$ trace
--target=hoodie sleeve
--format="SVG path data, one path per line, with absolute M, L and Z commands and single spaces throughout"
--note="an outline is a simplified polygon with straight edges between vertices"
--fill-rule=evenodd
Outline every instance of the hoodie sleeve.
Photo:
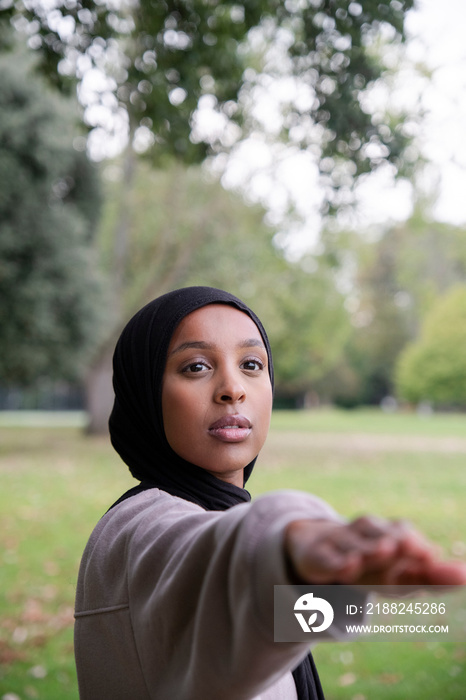
M 88 684 L 90 689 L 106 673 L 114 693 L 99 695 L 99 699 L 152 698 L 159 700 L 245 700 L 258 696 L 296 666 L 308 651 L 310 645 L 303 643 L 275 643 L 273 637 L 273 608 L 274 584 L 289 584 L 283 549 L 285 527 L 294 519 L 337 519 L 335 512 L 321 500 L 300 492 L 288 491 L 275 492 L 222 512 L 207 512 L 197 506 L 154 489 L 125 501 L 104 517 L 94 532 L 84 555 L 78 585 L 76 612 L 76 652 L 80 690 Z M 97 695 L 80 694 L 86 700 Z

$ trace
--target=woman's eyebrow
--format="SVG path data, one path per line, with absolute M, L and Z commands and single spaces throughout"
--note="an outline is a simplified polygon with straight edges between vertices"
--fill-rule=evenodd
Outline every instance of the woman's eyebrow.
M 188 349 L 214 350 L 216 348 L 215 344 L 208 343 L 204 341 L 198 341 L 189 341 L 182 343 L 173 350 L 170 354 L 173 355 Z M 257 347 L 265 349 L 264 343 L 260 339 L 254 338 L 250 338 L 240 342 L 238 345 L 239 348 Z
M 240 343 L 238 347 L 244 347 L 242 348 L 253 347 L 257 347 L 265 349 L 265 345 L 264 344 L 260 339 L 256 338 L 250 338 Z
M 170 354 L 172 355 L 183 351 L 187 349 L 205 349 L 209 350 L 214 349 L 214 345 L 203 341 L 189 341 L 181 344 L 174 349 Z

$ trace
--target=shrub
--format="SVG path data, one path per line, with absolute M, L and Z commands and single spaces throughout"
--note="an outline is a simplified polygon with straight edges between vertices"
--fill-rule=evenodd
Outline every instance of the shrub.
M 404 350 L 399 359 L 396 372 L 396 385 L 399 396 L 411 402 L 430 401 L 437 405 L 466 407 L 466 286 L 462 285 L 454 288 L 438 301 L 427 316 L 419 339 Z

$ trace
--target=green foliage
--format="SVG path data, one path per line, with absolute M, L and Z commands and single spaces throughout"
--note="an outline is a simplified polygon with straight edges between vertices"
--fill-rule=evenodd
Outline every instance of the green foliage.
M 103 172 L 107 182 L 105 205 L 98 236 L 102 261 L 110 272 L 115 266 L 115 230 L 120 222 L 121 200 L 125 197 L 125 210 L 128 214 L 124 268 L 124 316 L 126 317 L 156 295 L 173 288 L 195 284 L 206 284 L 223 287 L 246 298 L 264 293 L 284 263 L 271 244 L 273 232 L 263 224 L 263 212 L 259 207 L 247 207 L 241 198 L 225 191 L 218 183 L 208 179 L 199 166 L 186 167 L 176 162 L 167 163 L 165 169 L 155 169 L 140 161 L 135 163 L 134 186 L 128 191 L 118 163 L 109 165 Z
M 0 316 L 0 379 L 5 383 L 25 384 L 42 376 L 75 378 L 82 369 L 100 320 L 96 307 L 100 297 L 100 285 L 93 254 L 92 241 L 100 200 L 96 172 L 83 153 L 73 149 L 76 120 L 76 107 L 55 95 L 33 76 L 30 61 L 22 52 L 0 55 L 0 293 L 2 300 Z
M 421 320 L 436 301 L 438 297 L 454 286 L 466 282 L 466 237 L 464 228 L 432 220 L 424 205 L 417 207 L 410 219 L 396 228 L 392 233 L 393 245 L 396 251 L 397 275 L 398 290 L 408 293 L 409 306 L 413 318 L 414 330 L 417 334 Z
M 267 296 L 269 304 L 262 314 L 271 340 L 277 376 L 277 398 L 282 399 L 293 398 L 302 402 L 321 377 L 335 366 L 340 359 L 350 329 L 348 315 L 344 308 L 342 295 L 336 290 L 333 270 L 323 261 L 315 258 L 309 261 L 305 259 L 295 264 L 288 263 L 279 277 L 272 281 Z M 263 306 L 259 297 L 254 305 L 259 309 Z M 306 271 L 306 266 L 310 261 L 314 266 Z
M 227 150 L 232 138 L 195 137 L 192 130 L 200 99 L 206 95 L 222 122 L 241 126 L 244 136 L 258 128 L 251 110 L 256 86 L 271 84 L 285 76 L 296 78 L 306 99 L 293 99 L 282 107 L 282 123 L 274 137 L 311 152 L 321 168 L 321 182 L 327 194 L 327 210 L 344 204 L 355 177 L 389 161 L 401 172 L 407 137 L 402 118 L 369 113 L 363 95 L 384 72 L 378 53 L 382 27 L 392 43 L 402 42 L 404 17 L 414 0 L 350 3 L 334 0 L 318 0 L 308 3 L 265 0 L 239 5 L 231 0 L 213 3 L 196 0 L 110 4 L 78 0 L 57 0 L 52 12 L 49 3 L 41 0 L 26 5 L 20 0 L 10 0 L 2 16 L 27 35 L 29 45 L 37 50 L 43 72 L 57 85 L 62 86 L 91 65 L 111 76 L 115 102 L 128 113 L 130 138 L 152 131 L 153 146 L 147 154 L 158 165 L 170 169 L 169 159 L 174 156 L 186 164 L 201 161 L 209 150 Z M 202 282 L 229 288 L 255 305 L 267 322 L 277 349 L 277 369 L 284 394 L 303 394 L 336 362 L 348 332 L 347 319 L 331 271 L 320 258 L 316 270 L 309 274 L 302 267 L 285 264 L 273 249 L 265 253 L 262 237 L 257 247 L 252 238 L 260 237 L 259 218 L 243 227 L 231 215 L 231 206 L 218 191 L 216 202 L 199 192 L 186 206 L 178 197 L 179 182 L 174 181 L 169 192 L 154 183 L 149 204 L 142 183 L 133 186 L 131 155 L 127 151 L 122 190 L 116 207 L 112 203 L 106 213 L 104 255 L 112 279 L 113 315 L 121 318 L 158 293 L 182 284 Z M 109 333 L 99 358 L 106 355 L 113 339 Z
M 393 393 L 393 383 L 392 379 L 395 362 L 400 352 L 411 337 L 410 310 L 398 302 L 401 298 L 398 277 L 402 263 L 396 233 L 390 230 L 377 242 L 367 242 L 357 234 L 342 237 L 337 256 L 349 258 L 341 264 L 353 266 L 354 283 L 347 306 L 351 309 L 351 330 L 348 334 L 342 361 L 317 387 L 324 396 L 343 406 L 350 407 L 360 404 L 377 404 L 385 397 Z
M 325 240 L 328 254 L 335 258 L 335 264 L 352 270 L 354 284 L 347 305 L 350 310 L 353 328 L 345 348 L 344 359 L 340 366 L 327 377 L 320 387 L 325 395 L 346 406 L 377 403 L 386 396 L 394 393 L 394 373 L 398 358 L 404 347 L 418 336 L 422 320 L 432 307 L 438 297 L 457 284 L 465 283 L 466 277 L 466 239 L 464 229 L 430 220 L 427 210 L 420 205 L 408 221 L 386 230 L 378 239 L 362 236 L 360 232 L 332 237 L 329 232 Z
M 224 190 L 218 183 L 207 181 L 201 168 L 194 166 L 187 168 L 175 163 L 163 170 L 155 170 L 142 162 L 135 169 L 135 185 L 130 193 L 124 191 L 124 181 L 108 182 L 106 199 L 99 236 L 102 259 L 109 270 L 113 265 L 114 231 L 118 221 L 120 199 L 126 195 L 129 217 L 124 284 L 124 318 L 128 317 L 142 305 L 159 294 L 176 287 L 200 284 L 221 287 L 241 297 L 254 308 L 265 324 L 271 340 L 276 364 L 278 393 L 295 396 L 304 394 L 314 379 L 321 376 L 339 357 L 348 327 L 342 296 L 336 291 L 332 270 L 324 261 L 306 260 L 296 263 L 287 262 L 272 243 L 273 232 L 263 223 L 263 213 L 261 208 L 246 206 L 240 198 Z M 104 174 L 117 176 L 119 172 L 114 163 L 105 170 Z M 314 267 L 306 269 L 311 261 Z
M 402 264 L 397 231 L 386 234 L 374 247 L 365 260 L 361 260 L 361 265 L 357 279 L 359 298 L 358 311 L 354 318 L 355 325 L 347 350 L 347 356 L 350 364 L 360 378 L 359 401 L 363 403 L 378 403 L 385 397 L 393 393 L 393 372 L 397 357 L 411 337 L 410 318 L 410 310 L 399 301 L 403 299 L 398 277 Z
M 143 0 L 131 7 L 129 3 L 110 4 L 77 0 L 57 0 L 52 13 L 48 3 L 40 0 L 25 6 L 18 0 L 7 7 L 4 18 L 12 18 L 15 26 L 28 32 L 30 45 L 39 51 L 44 72 L 57 84 L 63 84 L 63 75 L 72 76 L 80 57 L 104 70 L 113 77 L 115 96 L 128 113 L 132 134 L 139 127 L 152 130 L 155 138 L 154 157 L 174 155 L 186 162 L 197 161 L 205 157 L 207 145 L 191 140 L 192 118 L 202 95 L 212 95 L 216 110 L 229 120 L 243 125 L 240 94 L 244 85 L 255 81 L 263 70 L 273 79 L 285 71 L 299 78 L 309 91 L 310 99 L 287 107 L 282 126 L 282 137 L 318 154 L 330 200 L 332 191 L 346 188 L 354 176 L 368 171 L 387 161 L 402 169 L 404 148 L 408 140 L 402 120 L 378 114 L 376 120 L 363 108 L 361 97 L 365 89 L 379 78 L 383 71 L 374 49 L 378 32 L 383 24 L 392 42 L 402 40 L 404 15 L 413 5 L 413 0 L 371 0 L 360 4 L 337 0 L 319 0 L 308 3 L 262 0 L 241 4 L 231 0 L 213 3 L 200 0 L 166 0 L 162 2 Z M 286 49 L 277 74 L 267 59 L 267 47 L 278 45 Z M 250 31 L 259 28 L 265 43 L 259 50 L 252 49 Z
M 398 391 L 402 398 L 415 403 L 422 401 L 430 401 L 438 405 L 466 407 L 466 365 L 465 358 L 466 336 L 466 286 L 463 285 L 451 290 L 435 304 L 427 315 L 419 340 L 407 347 L 400 358 L 397 370 L 397 381 Z

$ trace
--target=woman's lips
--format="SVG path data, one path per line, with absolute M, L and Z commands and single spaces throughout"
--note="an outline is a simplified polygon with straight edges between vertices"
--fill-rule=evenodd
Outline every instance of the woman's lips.
M 235 415 L 228 415 L 221 418 L 211 425 L 208 432 L 211 436 L 224 442 L 240 442 L 246 439 L 251 432 L 252 426 L 250 421 L 244 416 L 237 414 Z

